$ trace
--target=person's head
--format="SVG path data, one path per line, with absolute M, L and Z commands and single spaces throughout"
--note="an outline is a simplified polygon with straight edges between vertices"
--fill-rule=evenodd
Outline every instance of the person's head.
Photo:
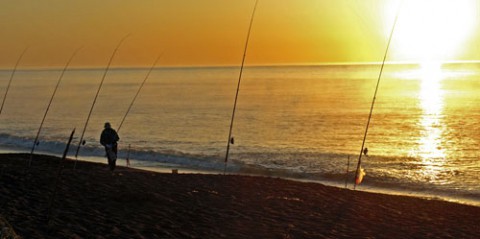
M 104 128 L 111 128 L 111 126 L 109 122 L 107 122 L 104 124 Z

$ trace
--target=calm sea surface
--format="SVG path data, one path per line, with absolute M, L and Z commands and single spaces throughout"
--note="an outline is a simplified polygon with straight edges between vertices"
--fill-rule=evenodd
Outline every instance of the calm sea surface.
M 233 130 L 235 143 L 231 146 L 227 171 L 237 173 L 250 173 L 322 181 L 344 186 L 349 161 L 348 183 L 351 187 L 380 67 L 379 65 L 331 65 L 327 66 L 298 66 L 246 67 L 241 84 Z M 365 146 L 369 149 L 368 156 L 361 158 L 366 174 L 364 181 L 357 189 L 370 189 L 419 194 L 480 202 L 480 168 L 479 155 L 480 133 L 480 65 L 476 64 L 386 65 L 381 81 Z M 152 168 L 168 167 L 223 172 L 228 133 L 239 71 L 239 67 L 203 67 L 199 68 L 158 68 L 152 72 L 120 130 L 120 164 L 123 164 L 129 147 L 133 166 Z M 20 70 L 16 72 L 0 118 L 0 146 L 5 149 L 29 152 L 61 70 L 57 69 L 40 70 Z M 52 154 L 61 154 L 72 128 L 77 129 L 70 154 L 74 154 L 89 111 L 105 69 L 73 69 L 66 72 L 50 108 L 41 133 L 37 151 Z M 103 161 L 103 150 L 98 142 L 104 122 L 109 121 L 116 129 L 149 69 L 111 69 L 106 77 L 85 134 L 87 144 L 80 149 L 80 160 Z M 0 93 L 3 97 L 12 70 L 2 70 L 0 74 Z

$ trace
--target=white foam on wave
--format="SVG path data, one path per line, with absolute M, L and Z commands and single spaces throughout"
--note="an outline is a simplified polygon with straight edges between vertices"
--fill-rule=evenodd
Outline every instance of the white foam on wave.
M 338 187 L 344 187 L 346 178 L 351 189 L 354 177 L 355 163 L 351 161 L 349 175 L 346 174 L 346 162 L 347 155 L 331 153 L 307 153 L 291 154 L 286 156 L 281 153 L 263 153 L 256 152 L 252 153 L 233 154 L 227 168 L 228 173 L 277 177 L 320 183 Z M 447 187 L 443 185 L 434 185 L 430 182 L 421 182 L 404 178 L 395 177 L 395 173 L 386 174 L 384 170 L 367 170 L 367 175 L 363 184 L 357 188 L 361 190 L 383 193 L 421 197 L 431 199 L 437 199 L 480 206 L 480 189 L 473 187 L 460 188 L 456 187 Z M 145 151 L 133 149 L 129 154 L 131 166 L 146 170 L 161 172 L 170 172 L 173 168 L 185 173 L 207 173 L 220 174 L 224 172 L 225 164 L 220 154 L 216 156 L 199 154 L 192 154 L 171 150 L 160 152 L 149 150 Z M 33 139 L 18 137 L 2 134 L 1 138 L 0 153 L 29 153 Z M 80 152 L 79 160 L 106 164 L 103 148 L 99 145 L 84 145 Z M 37 148 L 36 153 L 61 156 L 65 147 L 65 143 L 44 141 Z M 118 165 L 126 165 L 126 150 L 121 150 L 119 156 Z M 73 157 L 75 145 L 70 148 L 69 157 Z M 396 158 L 383 158 L 380 160 L 396 162 Z

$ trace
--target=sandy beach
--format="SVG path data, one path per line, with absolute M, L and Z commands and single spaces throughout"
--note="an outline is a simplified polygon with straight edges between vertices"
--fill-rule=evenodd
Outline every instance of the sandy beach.
M 479 219 L 480 207 L 402 196 L 384 195 L 324 186 L 320 184 L 299 182 L 275 178 L 229 175 L 175 174 L 157 173 L 118 166 L 113 175 L 105 164 L 78 162 L 74 172 L 72 159 L 62 162 L 58 157 L 35 155 L 28 171 L 24 167 L 29 158 L 29 154 L 2 154 L 0 158 L 1 167 L 0 182 L 0 214 L 20 238 L 477 238 L 480 233 Z

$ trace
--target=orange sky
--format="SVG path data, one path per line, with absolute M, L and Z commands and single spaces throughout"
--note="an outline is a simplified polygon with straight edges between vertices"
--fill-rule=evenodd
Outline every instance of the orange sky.
M 132 34 L 123 44 L 113 62 L 113 66 L 149 66 L 160 52 L 166 52 L 160 61 L 160 65 L 240 65 L 254 0 L 101 0 L 75 0 L 71 1 L 59 0 L 40 1 L 36 0 L 1 1 L 0 16 L 0 68 L 12 68 L 24 47 L 29 47 L 20 67 L 51 67 L 64 65 L 73 51 L 80 46 L 84 46 L 72 63 L 73 66 L 105 66 L 118 41 L 127 34 Z M 285 64 L 381 61 L 385 50 L 387 40 L 400 0 L 259 0 L 258 6 L 252 29 L 246 64 Z M 420 1 L 407 0 L 403 5 L 398 25 L 398 33 L 392 41 L 391 60 L 421 60 L 439 58 L 443 60 L 478 60 L 480 56 L 477 44 L 479 39 L 478 26 L 461 22 L 478 22 L 479 7 L 475 0 L 450 1 L 442 5 L 436 4 L 443 1 L 424 0 Z M 458 16 L 469 16 L 455 22 Z M 424 21 L 427 25 L 417 24 Z M 423 28 L 415 29 L 419 25 Z M 454 35 L 460 37 L 449 38 Z M 427 3 L 422 5 L 417 2 Z

